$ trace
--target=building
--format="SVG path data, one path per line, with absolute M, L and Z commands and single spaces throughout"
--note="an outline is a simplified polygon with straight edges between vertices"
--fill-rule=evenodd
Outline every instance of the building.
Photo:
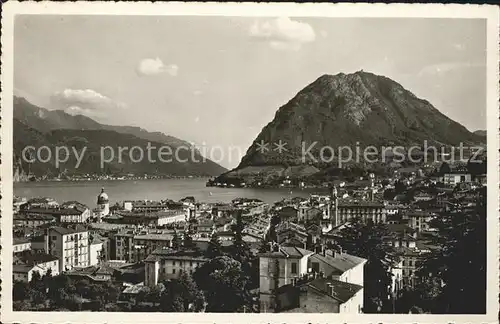
M 319 313 L 347 313 L 351 314 L 362 313 L 363 307 L 363 287 L 358 285 L 329 278 L 304 276 L 304 278 L 299 278 L 291 284 L 278 288 L 276 308 L 276 312 Z M 261 312 L 266 312 L 266 309 L 261 309 Z
M 65 207 L 65 206 L 50 208 L 31 208 L 20 211 L 20 215 L 25 215 L 28 219 L 32 219 L 35 217 L 39 217 L 39 219 L 44 219 L 48 220 L 52 219 L 58 223 L 86 223 L 90 216 L 90 210 L 82 205 L 69 205 L 72 207 Z
M 415 230 L 415 231 L 420 232 L 429 230 L 429 221 L 431 221 L 434 216 L 431 212 L 422 210 L 409 210 L 403 214 L 402 219 L 407 221 L 408 226 Z
M 298 214 L 299 212 L 295 207 L 291 206 L 285 206 L 278 211 L 278 215 L 281 221 L 283 222 L 287 221 L 291 221 L 293 222 L 298 220 Z
M 105 249 L 105 243 L 99 235 L 93 235 L 89 236 L 89 242 L 88 246 L 89 252 L 88 251 L 89 261 L 89 265 L 91 266 L 98 265 L 103 260 L 106 258 Z
M 69 271 L 75 267 L 85 267 L 89 266 L 89 236 L 86 229 L 77 227 L 71 228 L 67 228 L 56 226 L 47 229 L 46 242 L 46 252 L 57 257 L 59 260 L 59 272 Z
M 261 309 L 273 309 L 272 292 L 275 289 L 292 283 L 292 279 L 300 277 L 306 274 L 308 270 L 308 256 L 312 255 L 314 252 L 295 247 L 282 247 L 278 246 L 271 252 L 263 253 L 259 254 L 260 297 Z
M 138 234 L 133 237 L 133 260 L 137 262 L 141 261 L 145 259 L 158 248 L 167 248 L 172 246 L 172 239 L 174 238 L 174 234 L 169 231 L 160 231 L 147 232 L 143 232 Z
M 90 281 L 99 282 L 111 281 L 113 277 L 114 273 L 114 269 L 110 267 L 106 264 L 100 265 L 93 265 L 88 267 L 82 268 L 75 268 L 65 273 L 70 277 L 81 279 L 82 278 L 89 279 Z
M 24 251 L 31 250 L 31 241 L 25 238 L 21 238 L 15 237 L 13 239 L 13 253 L 15 254 L 20 253 Z
M 125 229 L 112 235 L 112 239 L 110 241 L 110 258 L 121 261 L 134 262 L 144 261 L 152 252 L 161 247 L 171 247 L 174 236 L 174 232 L 172 230 L 150 229 L 135 230 L 131 229 Z
M 232 217 L 236 209 L 236 208 L 231 205 L 216 205 L 212 207 L 212 211 L 211 212 L 214 217 L 215 218 L 228 217 Z
M 45 224 L 54 223 L 56 219 L 52 215 L 44 214 L 45 215 L 19 213 L 13 216 L 13 225 L 16 227 L 24 227 L 33 228 L 41 226 Z
M 209 260 L 198 253 L 194 251 L 177 251 L 167 248 L 160 248 L 156 250 L 144 260 L 145 266 L 145 286 L 153 287 L 163 280 L 177 278 L 183 273 L 193 273 L 196 269 L 196 268 Z
M 363 286 L 364 282 L 364 266 L 367 261 L 366 259 L 358 257 L 345 253 L 339 253 L 332 251 L 325 251 L 322 253 L 316 253 L 310 256 L 308 262 L 308 267 L 312 273 L 316 273 L 320 274 L 324 277 Z
M 447 185 L 453 186 L 459 183 L 466 182 L 471 182 L 472 180 L 472 175 L 469 173 L 465 171 L 454 171 L 449 173 L 445 173 L 443 176 L 443 183 Z
M 336 187 L 333 187 L 330 197 L 329 207 L 328 208 L 329 212 L 328 216 L 329 216 L 328 225 L 323 222 L 323 226 L 326 232 L 327 231 L 346 222 L 355 217 L 362 219 L 364 221 L 371 220 L 374 222 L 386 222 L 386 215 L 387 215 L 384 203 L 375 201 L 371 199 L 370 200 L 354 199 L 339 199 Z M 371 189 L 373 189 L 373 181 L 369 181 L 372 184 Z
M 386 222 L 386 213 L 385 206 L 382 202 L 359 200 L 341 200 L 336 204 L 334 205 L 331 217 L 332 217 L 333 225 L 334 227 L 342 224 L 348 221 L 353 218 L 357 217 L 364 221 L 372 220 L 374 222 Z
M 303 248 L 306 248 L 307 238 L 308 240 L 308 234 L 306 230 L 303 226 L 287 221 L 286 221 L 279 224 L 276 228 L 276 234 L 278 243 L 284 245 L 295 246 Z
M 123 204 L 123 209 L 128 211 L 141 212 L 152 212 L 165 211 L 169 209 L 169 205 L 167 202 L 161 201 L 139 200 L 135 201 L 124 201 Z
M 328 251 L 319 254 L 314 252 L 295 247 L 289 247 L 275 246 L 271 252 L 259 254 L 260 288 L 260 302 L 261 312 L 276 311 L 283 312 L 287 311 L 294 312 L 326 312 L 337 313 L 341 312 L 357 313 L 362 311 L 363 299 L 364 266 L 367 260 L 344 253 L 336 253 Z
M 183 210 L 166 210 L 168 211 L 148 212 L 137 212 L 121 211 L 117 212 L 112 215 L 105 218 L 104 219 L 107 223 L 118 224 L 134 225 L 155 226 L 164 226 L 170 224 L 180 223 L 186 221 L 186 212 Z
M 13 281 L 22 281 L 27 282 L 31 281 L 34 272 L 38 272 L 42 276 L 46 274 L 50 269 L 52 275 L 55 276 L 59 274 L 59 262 L 58 258 L 52 255 L 41 252 L 37 253 L 30 251 L 25 251 L 15 255 L 13 259 Z
M 133 260 L 134 256 L 133 248 L 134 244 L 133 239 L 135 234 L 134 230 L 127 229 L 116 233 L 112 234 L 110 242 L 110 260 L 120 260 L 129 261 Z
M 13 199 L 13 209 L 14 213 L 16 213 L 20 210 L 21 206 L 27 203 L 27 199 L 24 197 L 20 197 L 14 196 Z
M 59 204 L 53 198 L 43 197 L 36 197 L 38 198 L 33 198 L 28 200 L 25 204 L 21 206 L 21 209 L 26 208 L 54 208 L 59 206 Z

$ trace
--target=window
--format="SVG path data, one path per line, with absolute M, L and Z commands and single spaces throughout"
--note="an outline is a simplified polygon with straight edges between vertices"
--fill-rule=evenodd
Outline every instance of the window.
M 191 260 L 190 262 L 190 267 L 194 266 L 193 265 L 193 262 Z
M 176 261 L 174 259 L 173 264 L 173 266 L 176 266 Z
M 291 273 L 293 274 L 297 274 L 297 263 L 293 262 L 291 265 Z
M 173 269 L 172 272 L 172 274 L 175 274 L 176 273 L 176 269 Z
M 319 272 L 320 268 L 319 270 L 319 262 L 312 262 L 311 267 L 312 265 L 312 270 L 315 272 Z
M 52 236 L 52 240 L 57 240 L 57 236 Z
M 465 182 L 466 178 L 465 175 L 461 175 L 460 178 L 460 182 Z
M 117 246 L 121 246 L 121 242 L 119 241 L 117 241 Z

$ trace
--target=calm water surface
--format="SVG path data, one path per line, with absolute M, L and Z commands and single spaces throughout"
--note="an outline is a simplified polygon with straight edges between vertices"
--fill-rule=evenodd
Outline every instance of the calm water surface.
M 208 202 L 228 202 L 235 198 L 242 197 L 259 199 L 268 203 L 272 203 L 286 197 L 307 197 L 318 190 L 312 191 L 296 189 L 265 189 L 243 188 L 218 188 L 205 186 L 207 179 L 177 179 L 143 180 L 109 181 L 55 182 L 30 182 L 14 184 L 14 195 L 28 198 L 37 197 L 52 197 L 60 203 L 71 200 L 76 200 L 91 207 L 95 206 L 97 196 L 103 187 L 110 198 L 110 205 L 123 200 L 144 199 L 156 200 L 165 199 L 178 200 L 187 196 L 194 196 L 197 201 Z

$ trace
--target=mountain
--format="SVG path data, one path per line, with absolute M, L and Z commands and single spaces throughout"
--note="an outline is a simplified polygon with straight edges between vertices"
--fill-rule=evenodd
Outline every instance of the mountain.
M 474 134 L 482 137 L 486 137 L 487 135 L 487 131 L 485 130 L 477 130 L 472 133 Z
M 103 125 L 90 118 L 79 115 L 74 116 L 59 110 L 49 110 L 33 105 L 23 98 L 14 97 L 14 176 L 17 181 L 26 180 L 30 174 L 40 177 L 47 176 L 56 176 L 62 172 L 69 174 L 106 174 L 121 175 L 133 173 L 137 175 L 148 174 L 180 176 L 214 176 L 226 171 L 223 167 L 205 158 L 197 151 L 186 150 L 192 146 L 186 141 L 158 132 L 149 132 L 138 127 Z M 23 147 L 32 146 L 37 148 L 44 146 L 49 147 L 54 155 L 56 147 L 67 147 L 71 152 L 70 159 L 56 167 L 54 158 L 47 163 L 27 163 L 21 159 Z M 112 149 L 114 153 L 114 159 L 106 163 L 101 168 L 101 153 L 110 153 Z M 80 154 L 85 147 L 86 151 L 80 165 L 76 169 L 77 161 L 73 149 Z M 160 147 L 163 147 L 163 163 L 158 156 Z M 151 148 L 151 159 L 148 158 L 148 143 Z M 138 162 L 141 149 L 145 156 Z M 132 147 L 137 147 L 133 153 L 129 153 Z M 128 148 L 118 154 L 120 148 Z
M 356 145 L 362 148 L 373 146 L 380 151 L 386 146 L 422 147 L 426 140 L 428 145 L 442 146 L 457 145 L 462 141 L 463 145 L 481 142 L 481 137 L 468 131 L 465 127 L 447 117 L 425 100 L 418 98 L 398 83 L 386 77 L 362 71 L 350 74 L 323 75 L 307 86 L 287 103 L 278 109 L 273 120 L 265 126 L 249 148 L 238 167 L 225 176 L 243 176 L 249 173 L 270 173 L 261 170 L 264 166 L 279 175 L 293 167 L 308 165 L 321 169 L 325 167 L 324 161 L 334 161 L 338 157 L 339 147 L 348 146 L 355 152 Z M 281 142 L 286 144 L 280 154 L 276 145 Z M 269 143 L 266 151 L 261 150 L 260 143 Z
M 72 115 L 67 113 L 62 110 L 50 110 L 34 105 L 22 97 L 14 96 L 14 118 L 35 129 L 41 132 L 46 132 L 57 129 L 103 130 L 110 130 L 125 134 L 130 134 L 146 140 L 168 144 L 176 146 L 187 146 L 191 145 L 187 142 L 172 136 L 166 135 L 160 132 L 150 132 L 139 127 L 131 126 L 118 126 L 101 124 L 90 118 L 82 115 Z

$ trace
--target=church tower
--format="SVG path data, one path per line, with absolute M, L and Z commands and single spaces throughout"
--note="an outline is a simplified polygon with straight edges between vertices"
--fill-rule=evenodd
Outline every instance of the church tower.
M 339 221 L 338 218 L 338 194 L 336 186 L 333 186 L 330 193 L 330 205 L 329 209 L 330 211 L 330 220 L 333 226 L 337 226 Z
M 103 187 L 100 194 L 97 197 L 97 208 L 99 211 L 98 219 L 101 220 L 101 218 L 106 216 L 109 215 L 110 211 L 109 204 L 109 198 L 107 194 L 105 192 Z

